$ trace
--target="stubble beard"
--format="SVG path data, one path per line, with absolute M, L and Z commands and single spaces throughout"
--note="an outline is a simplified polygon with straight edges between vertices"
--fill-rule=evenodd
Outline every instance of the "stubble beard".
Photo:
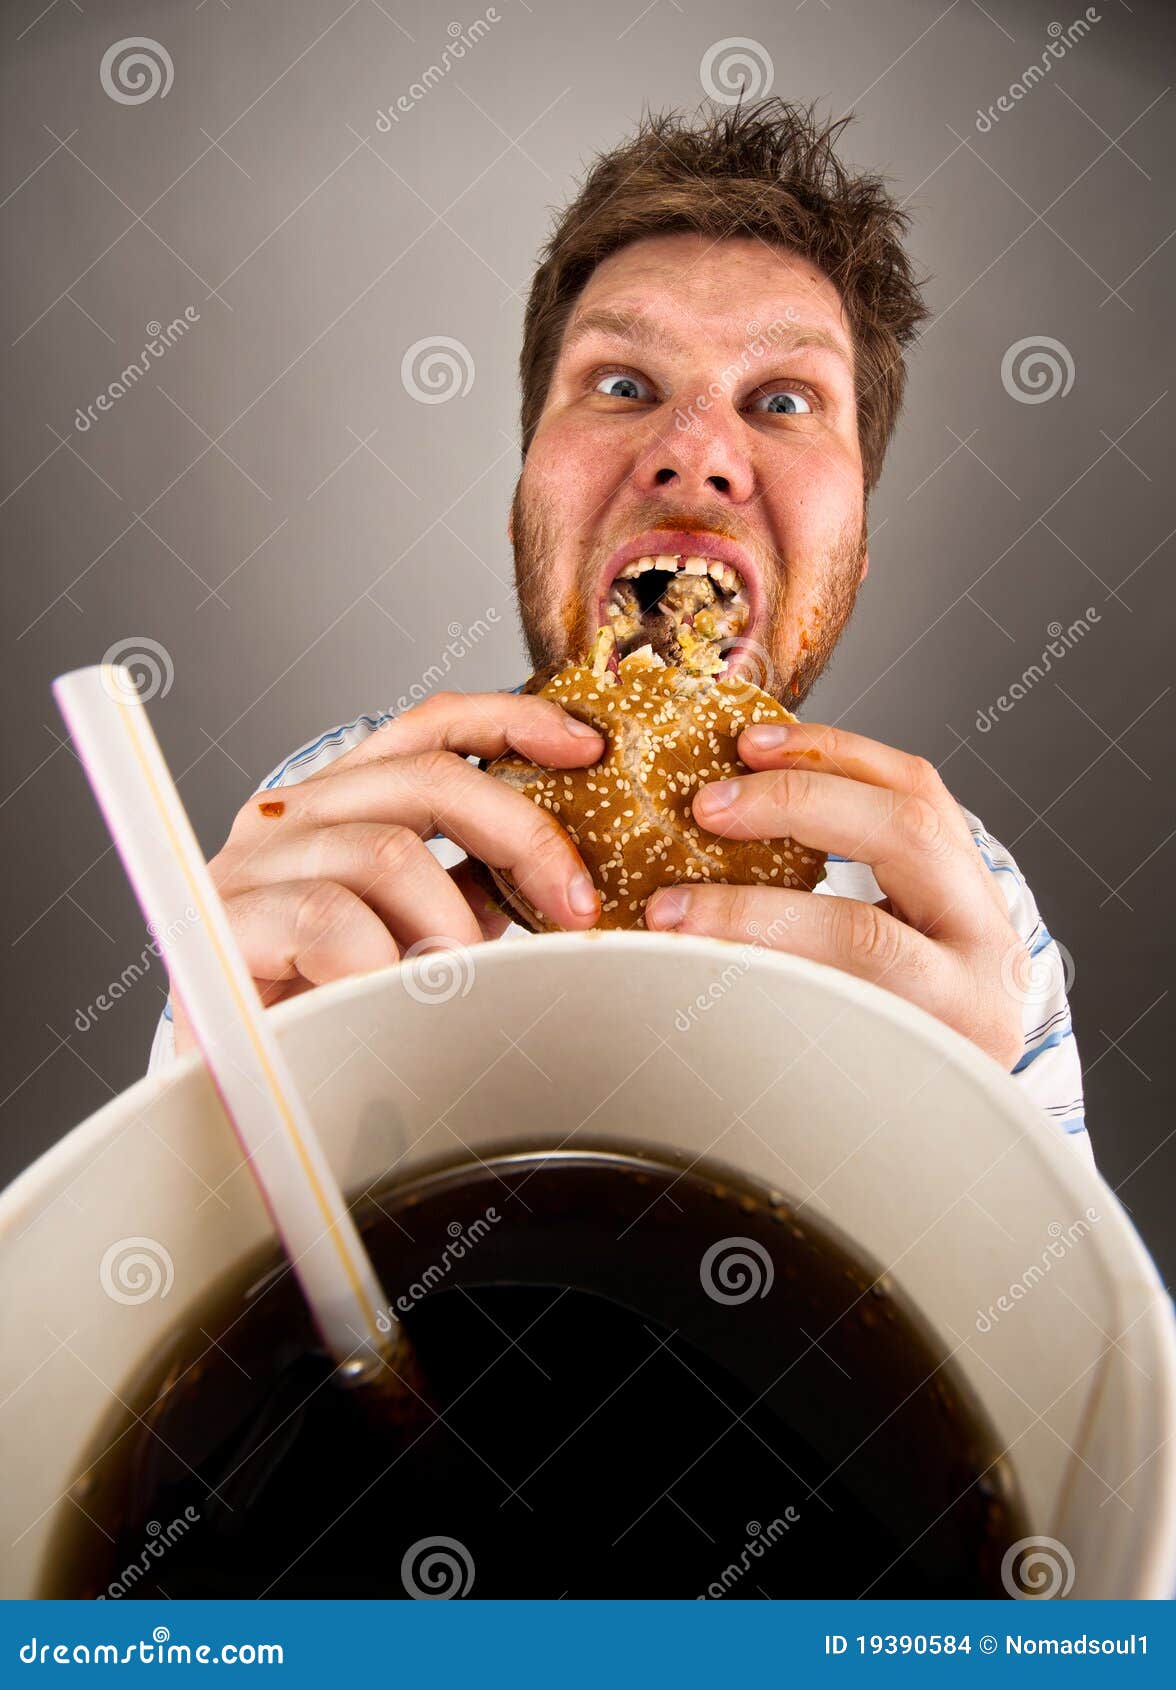
M 864 510 L 860 523 L 852 519 L 817 571 L 817 586 L 806 597 L 806 609 L 797 612 L 787 605 L 788 564 L 780 558 L 764 573 L 762 621 L 754 637 L 755 652 L 746 672 L 789 709 L 797 712 L 828 665 L 856 605 L 866 547 L 866 520 Z M 512 527 L 518 615 L 533 670 L 560 667 L 586 654 L 596 628 L 595 605 L 601 559 L 592 558 L 562 601 L 553 599 L 549 586 L 560 543 L 555 501 L 536 495 L 523 497 L 521 476 L 512 501 Z M 799 622 L 790 641 L 789 621 Z M 655 526 L 664 511 L 644 526 Z

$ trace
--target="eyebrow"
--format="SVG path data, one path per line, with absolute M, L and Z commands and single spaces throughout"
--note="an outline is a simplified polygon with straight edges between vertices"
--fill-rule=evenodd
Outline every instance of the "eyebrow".
M 570 351 L 582 340 L 595 333 L 613 336 L 650 349 L 662 349 L 681 354 L 686 350 L 681 341 L 641 313 L 618 308 L 596 307 L 583 311 L 570 323 L 565 336 L 564 351 Z M 816 326 L 799 325 L 775 337 L 771 343 L 785 351 L 798 351 L 810 348 L 829 351 L 852 370 L 852 358 L 841 342 L 827 331 Z M 749 342 L 763 338 L 760 333 L 749 336 Z

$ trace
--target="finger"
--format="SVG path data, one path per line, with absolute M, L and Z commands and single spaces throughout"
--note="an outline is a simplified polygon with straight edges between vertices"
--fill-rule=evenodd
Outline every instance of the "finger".
M 927 760 L 870 738 L 824 724 L 804 723 L 786 724 L 758 723 L 743 731 L 737 745 L 740 757 L 753 770 L 801 766 L 872 785 L 947 802 L 964 832 L 968 829 L 934 765 Z
M 302 979 L 314 986 L 394 964 L 399 958 L 398 948 L 384 923 L 362 899 L 342 885 L 330 881 L 301 879 L 261 886 L 222 899 L 239 946 L 254 980 L 276 982 Z
M 569 836 L 550 813 L 454 753 L 434 751 L 351 768 L 328 781 L 303 783 L 287 790 L 286 812 L 275 827 L 328 827 L 356 820 L 401 825 L 424 837 L 441 832 L 472 856 L 504 871 L 542 913 L 561 927 L 577 929 L 592 925 L 599 913 L 599 897 Z
M 879 886 L 907 921 L 924 933 L 944 939 L 973 936 L 991 923 L 992 909 L 980 860 L 965 829 L 961 838 L 944 806 L 919 793 L 899 791 L 809 769 L 780 768 L 703 786 L 695 797 L 692 813 L 701 826 L 723 837 L 742 840 L 793 837 L 813 847 L 870 865 Z
M 943 1019 L 943 1003 L 955 1001 L 966 1007 L 969 1000 L 953 979 L 960 966 L 955 953 L 921 935 L 877 906 L 856 899 L 773 888 L 711 884 L 674 887 L 657 892 L 646 906 L 646 923 L 655 929 L 707 935 L 783 951 L 842 969 L 861 979 L 883 986 Z
M 468 857 L 447 872 L 468 903 L 486 941 L 499 938 L 513 922 L 513 916 L 486 888 L 470 860 Z
M 481 929 L 465 899 L 417 833 L 407 826 L 347 821 L 336 825 L 309 829 L 274 829 L 265 847 L 252 852 L 236 871 L 251 887 L 295 880 L 329 881 L 344 887 L 361 899 L 381 918 L 403 951 L 427 939 L 446 940 L 461 946 L 481 942 Z M 221 888 L 231 894 L 236 889 L 231 869 Z
M 604 737 L 548 699 L 526 695 L 438 693 L 383 725 L 344 758 L 310 779 L 317 782 L 332 778 L 341 768 L 360 766 L 392 757 L 442 751 L 489 759 L 513 750 L 543 767 L 581 767 L 596 761 L 604 749 Z

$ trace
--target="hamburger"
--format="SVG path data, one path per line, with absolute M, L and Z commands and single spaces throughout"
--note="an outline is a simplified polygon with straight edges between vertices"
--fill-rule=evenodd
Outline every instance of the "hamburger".
M 551 699 L 602 734 L 606 749 L 598 762 L 584 769 L 547 770 L 512 752 L 481 764 L 490 774 L 552 813 L 574 841 L 601 897 L 598 928 L 643 928 L 645 903 L 655 890 L 684 883 L 737 883 L 812 890 L 825 874 L 825 854 L 791 839 L 726 840 L 701 828 L 692 815 L 693 796 L 701 785 L 749 772 L 735 746 L 742 729 L 759 722 L 793 722 L 797 718 L 732 661 L 750 648 L 740 640 L 748 609 L 737 570 L 701 559 L 645 558 L 624 566 L 607 596 L 605 620 L 589 653 L 563 666 L 554 665 L 532 676 L 522 691 Z M 489 865 L 477 865 L 483 882 L 521 924 L 536 932 L 557 930 L 508 876 Z

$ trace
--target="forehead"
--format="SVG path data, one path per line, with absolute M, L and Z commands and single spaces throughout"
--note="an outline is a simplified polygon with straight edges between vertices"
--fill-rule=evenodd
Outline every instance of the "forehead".
M 568 321 L 570 330 L 585 313 L 624 304 L 660 324 L 687 346 L 698 340 L 739 344 L 779 319 L 827 332 L 852 359 L 852 336 L 839 291 L 827 275 L 803 256 L 748 236 L 715 241 L 693 232 L 649 236 L 631 243 L 598 264 L 578 298 Z

